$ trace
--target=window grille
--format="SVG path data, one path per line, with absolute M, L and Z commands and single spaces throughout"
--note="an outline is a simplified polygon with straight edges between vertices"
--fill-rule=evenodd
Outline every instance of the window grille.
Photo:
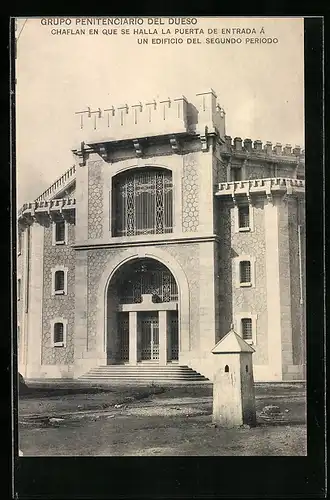
M 169 334 L 170 338 L 171 346 L 170 360 L 175 361 L 179 360 L 179 355 L 178 334 L 178 312 L 176 311 L 169 311 Z
M 54 344 L 63 344 L 64 342 L 64 327 L 63 323 L 58 322 L 54 324 Z
M 250 225 L 250 220 L 249 207 L 248 205 L 246 206 L 241 206 L 238 208 L 239 222 L 239 228 L 248 228 Z
M 119 338 L 118 361 L 129 361 L 129 318 L 128 313 L 124 313 L 120 312 L 122 313 L 118 313 L 118 330 Z
M 250 261 L 241 261 L 240 264 L 240 283 L 251 283 L 251 265 Z
M 242 338 L 245 340 L 252 340 L 252 319 L 248 318 L 244 318 L 241 320 L 242 334 Z
M 114 211 L 115 217 L 114 232 L 114 236 L 128 236 L 148 234 L 160 234 L 173 232 L 173 218 L 172 213 L 173 197 L 172 174 L 166 170 L 153 169 L 126 173 L 119 176 L 114 183 Z
M 60 243 L 65 241 L 65 221 L 60 221 L 55 223 L 55 239 L 56 243 Z
M 64 292 L 65 276 L 64 271 L 60 270 L 55 272 L 55 292 Z
M 169 270 L 160 263 L 146 260 L 142 263 L 138 263 L 129 267 L 127 274 L 121 277 L 119 293 L 121 303 L 138 303 L 142 301 L 142 294 L 151 294 L 153 302 L 169 302 L 178 300 L 178 291 L 175 279 Z

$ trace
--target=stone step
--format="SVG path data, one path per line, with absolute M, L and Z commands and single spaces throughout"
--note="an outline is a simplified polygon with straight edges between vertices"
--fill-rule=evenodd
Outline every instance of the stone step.
M 206 380 L 202 375 L 193 375 L 179 376 L 175 377 L 171 376 L 166 377 L 159 375 L 154 375 L 144 375 L 133 377 L 135 378 L 146 380 L 154 379 L 173 380 L 174 378 L 178 380 Z M 129 375 L 112 375 L 95 373 L 89 374 L 80 376 L 80 379 L 92 378 L 121 379 L 129 379 L 127 378 L 134 379 Z
M 134 366 L 122 366 L 114 367 L 108 366 L 93 367 L 92 370 L 103 371 L 115 372 L 122 371 L 130 372 L 134 371 L 143 372 L 147 371 L 164 372 L 172 373 L 175 372 L 195 372 L 187 367 L 175 367 L 171 368 L 163 367 L 147 366 L 143 367 L 139 366 Z
M 146 368 L 142 369 L 138 368 L 131 368 L 109 369 L 104 368 L 96 369 L 98 368 L 94 368 L 90 370 L 90 372 L 107 373 L 166 373 L 170 374 L 177 373 L 191 373 L 191 370 L 188 369 L 184 370 L 175 369 L 171 370 L 162 369 Z
M 150 377 L 152 376 L 161 377 L 161 376 L 165 378 L 177 376 L 176 377 L 190 377 L 196 378 L 196 376 L 201 377 L 203 375 L 186 373 L 187 374 L 181 373 L 174 373 L 170 374 L 162 373 L 156 373 L 152 372 L 148 373 L 126 373 L 122 372 L 120 373 L 98 372 L 89 372 L 88 374 L 84 374 L 82 375 L 83 377 L 88 375 L 89 376 L 111 376 L 116 377 L 121 376 L 125 377 L 129 376 L 130 377 L 134 376 L 143 377 Z
M 151 381 L 161 383 L 174 383 L 177 381 L 182 383 L 199 382 L 208 381 L 208 379 L 199 373 L 186 366 L 177 365 L 173 366 L 161 366 L 154 364 L 142 364 L 140 365 L 113 365 L 101 366 L 93 368 L 88 372 L 79 377 L 80 380 L 93 380 L 108 381 L 114 383 L 139 383 Z

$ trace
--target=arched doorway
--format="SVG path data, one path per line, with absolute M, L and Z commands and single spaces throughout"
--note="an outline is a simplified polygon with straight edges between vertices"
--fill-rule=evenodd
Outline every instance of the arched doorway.
M 107 364 L 119 364 L 156 363 L 162 365 L 179 361 L 179 326 L 178 321 L 179 299 L 177 283 L 171 271 L 163 264 L 155 259 L 149 258 L 136 258 L 122 265 L 112 277 L 107 290 L 107 330 L 106 334 L 107 342 Z

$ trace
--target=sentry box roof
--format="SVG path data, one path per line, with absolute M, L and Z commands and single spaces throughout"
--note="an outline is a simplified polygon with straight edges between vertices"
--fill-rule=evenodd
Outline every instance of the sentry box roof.
M 256 351 L 248 344 L 232 329 L 215 345 L 211 352 L 214 354 L 233 353 L 240 353 L 247 352 L 252 353 Z

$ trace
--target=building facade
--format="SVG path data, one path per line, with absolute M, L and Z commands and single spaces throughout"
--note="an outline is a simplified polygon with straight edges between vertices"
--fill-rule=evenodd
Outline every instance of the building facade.
M 254 348 L 254 372 L 256 381 L 305 379 L 305 333 L 304 292 L 305 288 L 304 155 L 300 148 L 230 137 L 225 132 L 225 112 L 218 104 L 214 90 L 196 95 L 194 102 L 188 102 L 185 97 L 94 111 L 88 110 L 77 113 L 77 143 L 73 150 L 76 164 L 34 201 L 24 205 L 18 213 L 17 276 L 18 345 L 19 371 L 25 378 L 77 378 L 95 367 L 114 364 L 135 365 L 146 363 L 187 365 L 212 380 L 213 370 L 212 348 L 231 326 Z

